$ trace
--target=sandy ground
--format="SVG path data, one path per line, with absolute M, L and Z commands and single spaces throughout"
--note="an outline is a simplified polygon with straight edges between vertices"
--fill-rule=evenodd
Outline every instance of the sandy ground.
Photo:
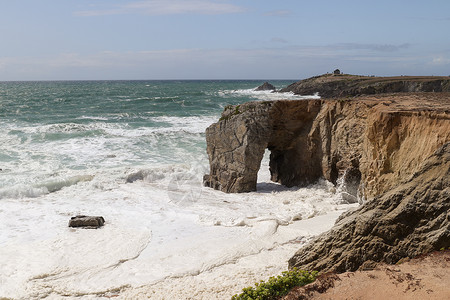
M 293 290 L 285 299 L 287 300 L 300 299 L 331 299 L 335 300 L 344 299 L 352 300 L 361 299 L 367 300 L 374 299 L 406 299 L 410 300 L 421 299 L 450 299 L 450 250 L 446 250 L 432 253 L 428 255 L 417 258 L 394 265 L 380 265 L 375 270 L 366 271 L 348 272 L 336 275 L 334 274 L 326 274 L 315 282 L 307 286 Z

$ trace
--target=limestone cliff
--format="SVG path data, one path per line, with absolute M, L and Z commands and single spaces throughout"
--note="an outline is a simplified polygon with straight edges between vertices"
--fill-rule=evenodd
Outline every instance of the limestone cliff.
M 404 257 L 412 258 L 420 254 L 443 248 L 450 248 L 450 143 L 447 143 L 427 159 L 423 161 L 420 168 L 413 175 L 409 181 L 366 203 L 357 210 L 342 215 L 331 230 L 323 234 L 297 252 L 289 261 L 289 266 L 312 270 L 341 272 L 374 267 L 375 262 L 395 263 Z
M 356 75 L 340 74 L 336 75 L 332 74 L 325 74 L 296 82 L 279 91 L 282 92 L 291 92 L 301 95 L 312 95 L 317 93 L 323 98 L 342 97 L 347 96 L 364 95 L 386 93 L 415 92 L 450 92 L 450 77 L 438 76 L 409 76 L 387 77 L 361 76 Z
M 205 185 L 227 192 L 247 192 L 256 190 L 257 173 L 266 147 L 271 151 L 270 160 L 271 179 L 287 186 L 305 185 L 314 182 L 321 177 L 335 183 L 341 175 L 347 180 L 349 191 L 355 196 L 358 189 L 364 197 L 371 198 L 390 189 L 402 181 L 406 181 L 418 168 L 423 160 L 450 139 L 450 95 L 446 93 L 425 93 L 417 94 L 365 96 L 348 100 L 319 100 L 251 102 L 236 106 L 227 107 L 218 123 L 213 124 L 206 130 L 207 150 L 210 161 L 210 174 L 204 176 Z

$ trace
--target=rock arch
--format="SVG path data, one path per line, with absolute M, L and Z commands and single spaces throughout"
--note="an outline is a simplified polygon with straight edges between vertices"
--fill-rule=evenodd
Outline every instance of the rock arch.
M 210 174 L 204 177 L 205 185 L 228 193 L 256 191 L 257 175 L 266 148 L 271 151 L 270 160 L 271 180 L 288 186 L 301 185 L 313 182 L 323 175 L 321 171 L 321 146 L 315 133 L 310 135 L 314 121 L 321 108 L 321 100 L 286 101 L 256 102 L 251 102 L 236 106 L 230 106 L 225 109 L 219 122 L 213 124 L 206 130 L 207 150 L 210 161 Z
M 352 185 L 353 194 L 359 189 L 363 197 L 369 199 L 388 190 L 414 175 L 423 160 L 450 139 L 449 118 L 445 108 L 448 102 L 438 95 L 430 94 L 420 94 L 420 101 L 415 101 L 413 97 L 397 96 L 394 101 L 391 95 L 387 94 L 382 96 L 358 98 L 351 100 L 289 100 L 249 102 L 241 105 L 227 107 L 218 121 L 206 129 L 207 148 L 210 164 L 210 174 L 203 177 L 205 185 L 225 192 L 232 193 L 256 191 L 257 174 L 266 148 L 271 151 L 269 166 L 272 180 L 287 186 L 300 186 L 315 182 L 322 177 L 334 183 L 340 178 Z

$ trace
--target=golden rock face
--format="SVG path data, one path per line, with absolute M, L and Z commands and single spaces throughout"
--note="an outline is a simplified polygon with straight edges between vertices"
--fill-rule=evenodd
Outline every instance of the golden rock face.
M 289 261 L 289 266 L 311 270 L 353 271 L 380 262 L 394 263 L 405 257 L 413 257 L 425 252 L 450 247 L 450 228 L 448 214 L 450 207 L 450 93 L 407 93 L 364 96 L 343 99 L 315 100 L 287 100 L 267 102 L 252 102 L 226 108 L 220 121 L 210 126 L 206 131 L 207 147 L 210 163 L 210 174 L 205 176 L 205 184 L 228 193 L 255 191 L 258 170 L 266 147 L 271 151 L 270 162 L 271 179 L 286 186 L 307 185 L 322 177 L 334 183 L 341 179 L 348 195 L 347 199 L 365 202 L 358 210 L 343 214 L 332 229 L 298 251 Z
M 210 126 L 206 131 L 207 147 L 211 169 L 205 180 L 207 185 L 226 192 L 246 192 L 256 190 L 256 177 L 265 148 L 271 150 L 270 167 L 272 180 L 287 186 L 308 185 L 322 177 L 334 183 L 347 172 L 355 174 L 360 172 L 360 195 L 369 199 L 390 189 L 411 177 L 425 158 L 450 139 L 450 93 L 409 93 L 362 96 L 349 99 L 317 100 L 288 100 L 265 102 L 252 102 L 226 108 L 220 121 Z

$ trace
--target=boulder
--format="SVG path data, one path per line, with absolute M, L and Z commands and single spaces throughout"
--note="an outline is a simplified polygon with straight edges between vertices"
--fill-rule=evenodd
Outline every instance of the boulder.
M 93 216 L 77 215 L 79 216 L 72 217 L 69 222 L 69 227 L 74 227 L 93 228 L 98 228 L 104 225 L 105 221 L 103 217 L 101 216 Z
M 276 89 L 273 85 L 268 82 L 265 82 L 254 90 L 259 91 L 275 91 Z

